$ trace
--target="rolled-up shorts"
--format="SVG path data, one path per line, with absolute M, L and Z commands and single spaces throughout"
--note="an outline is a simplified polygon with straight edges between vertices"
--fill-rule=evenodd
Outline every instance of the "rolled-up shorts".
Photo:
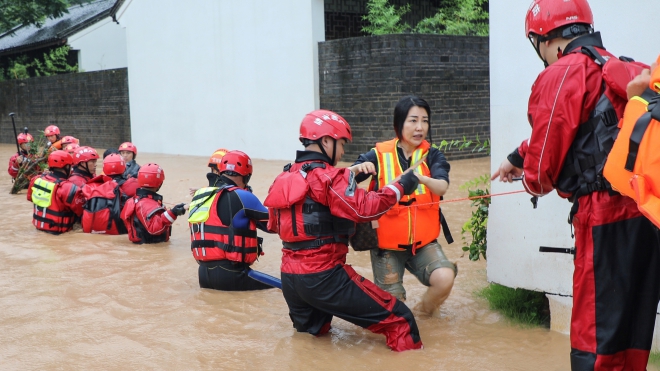
M 401 300 L 406 300 L 406 294 L 403 284 L 404 268 L 417 277 L 417 278 L 424 286 L 430 286 L 430 277 L 432 272 L 437 269 L 443 267 L 453 269 L 455 276 L 457 272 L 456 265 L 448 260 L 437 240 L 435 240 L 421 248 L 417 249 L 415 255 L 412 254 L 412 250 L 398 251 L 382 249 L 375 249 L 371 250 L 371 260 L 374 277 L 374 282 L 379 287 Z

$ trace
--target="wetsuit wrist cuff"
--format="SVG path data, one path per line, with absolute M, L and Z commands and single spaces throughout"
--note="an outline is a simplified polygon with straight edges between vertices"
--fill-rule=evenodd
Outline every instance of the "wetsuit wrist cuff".
M 524 159 L 519 153 L 517 148 L 507 156 L 507 160 L 514 166 L 518 168 L 522 168 L 524 164 Z

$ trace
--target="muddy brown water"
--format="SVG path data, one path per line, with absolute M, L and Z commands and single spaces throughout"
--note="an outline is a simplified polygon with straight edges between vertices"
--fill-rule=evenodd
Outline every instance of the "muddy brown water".
M 10 195 L 11 180 L 5 172 L 0 178 L 0 202 L 3 217 L 0 238 L 0 370 L 141 370 L 145 369 L 186 370 L 211 369 L 286 370 L 426 370 L 569 370 L 569 337 L 544 329 L 526 329 L 511 325 L 496 312 L 489 310 L 486 300 L 475 297 L 474 292 L 487 284 L 485 261 L 471 262 L 461 251 L 461 226 L 470 216 L 469 202 L 448 203 L 444 210 L 456 242 L 449 246 L 440 239 L 447 256 L 459 263 L 459 272 L 453 292 L 441 309 L 439 317 L 429 317 L 414 311 L 424 346 L 424 350 L 395 353 L 386 348 L 385 338 L 336 318 L 330 334 L 319 338 L 293 330 L 284 298 L 278 289 L 253 292 L 223 292 L 198 288 L 197 265 L 190 252 L 189 232 L 183 217 L 174 224 L 171 242 L 157 245 L 132 245 L 126 237 L 83 234 L 80 229 L 58 236 L 38 232 L 31 224 L 31 204 L 25 199 L 25 190 L 18 195 Z M 189 201 L 188 188 L 205 186 L 208 156 L 182 156 L 141 153 L 137 159 L 140 164 L 156 162 L 164 168 L 166 178 L 161 192 L 167 204 Z M 467 196 L 458 186 L 466 181 L 489 171 L 489 158 L 452 162 L 451 187 L 445 199 L 454 199 Z M 256 159 L 251 183 L 257 196 L 263 200 L 272 181 L 287 161 L 267 161 Z M 279 239 L 273 235 L 265 235 L 265 255 L 255 264 L 255 269 L 278 276 L 281 255 Z M 350 251 L 348 261 L 363 275 L 372 278 L 368 253 Z M 425 288 L 407 273 L 404 280 L 410 308 L 418 303 Z M 0 158 L 8 159 L 14 151 L 12 145 L 0 145 Z

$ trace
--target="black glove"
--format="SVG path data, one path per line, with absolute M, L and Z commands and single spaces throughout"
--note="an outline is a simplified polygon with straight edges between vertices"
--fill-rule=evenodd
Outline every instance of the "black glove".
M 399 181 L 403 189 L 405 195 L 409 195 L 413 193 L 416 189 L 419 183 L 419 179 L 414 173 L 413 171 L 409 171 L 402 176 Z
M 186 210 L 185 211 L 184 205 L 185 205 L 184 203 L 180 203 L 171 208 L 171 210 L 175 215 L 179 216 L 184 215 Z

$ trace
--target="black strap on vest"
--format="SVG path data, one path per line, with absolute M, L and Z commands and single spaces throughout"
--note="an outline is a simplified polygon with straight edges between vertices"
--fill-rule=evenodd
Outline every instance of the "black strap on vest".
M 249 253 L 258 253 L 258 246 L 247 248 L 212 240 L 196 240 L 191 242 L 191 249 L 198 248 L 219 248 L 228 253 L 241 253 L 243 256 L 243 261 L 245 255 Z
M 286 249 L 292 250 L 294 251 L 308 249 L 315 249 L 327 244 L 337 243 L 341 243 L 348 244 L 348 239 L 330 237 L 330 238 L 310 240 L 311 241 L 289 242 L 283 242 L 283 247 Z
M 629 149 L 625 166 L 625 170 L 632 172 L 637 158 L 640 144 L 644 135 L 652 120 L 660 121 L 660 106 L 659 102 L 660 96 L 656 92 L 654 99 L 650 101 L 646 113 L 641 116 L 636 122 L 629 140 Z M 653 91 L 647 88 L 647 91 Z

